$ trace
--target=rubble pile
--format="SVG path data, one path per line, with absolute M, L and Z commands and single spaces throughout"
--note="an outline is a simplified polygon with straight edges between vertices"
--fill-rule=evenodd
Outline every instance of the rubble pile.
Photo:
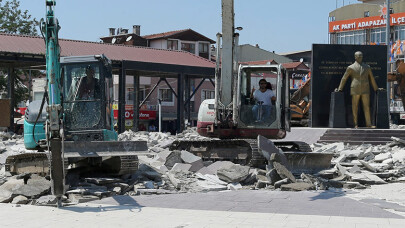
M 264 154 L 268 161 L 267 166 L 260 168 L 254 168 L 233 163 L 229 161 L 204 161 L 199 157 L 187 151 L 169 150 L 170 145 L 176 140 L 207 140 L 207 138 L 199 136 L 194 130 L 190 129 L 175 136 L 166 133 L 152 132 L 136 132 L 128 131 L 119 135 L 119 140 L 123 141 L 138 140 L 147 140 L 150 155 L 139 156 L 139 169 L 134 173 L 115 177 L 97 176 L 87 177 L 71 175 L 67 178 L 70 184 L 67 188 L 65 202 L 74 203 L 80 203 L 116 195 L 163 194 L 170 194 L 190 192 L 200 192 L 247 189 L 262 189 L 288 191 L 315 190 L 322 190 L 330 188 L 348 188 L 363 189 L 370 185 L 405 181 L 405 141 L 394 137 L 392 143 L 378 146 L 366 145 L 354 146 L 341 143 L 323 144 L 312 144 L 313 152 L 328 153 L 334 153 L 331 168 L 317 173 L 292 173 L 290 166 L 281 150 L 276 150 L 268 154 Z M 50 184 L 49 177 L 41 177 L 35 174 L 25 174 L 13 176 L 2 167 L 0 174 L 0 202 L 10 203 L 47 205 L 54 204 L 56 198 L 50 195 Z M 8 155 L 26 152 L 22 138 L 1 133 L 0 138 L 0 162 L 2 166 Z

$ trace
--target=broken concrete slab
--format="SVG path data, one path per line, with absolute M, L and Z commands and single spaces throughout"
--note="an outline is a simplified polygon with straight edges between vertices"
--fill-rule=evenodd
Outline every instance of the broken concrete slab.
M 20 195 L 15 197 L 14 198 L 11 203 L 14 204 L 27 204 L 29 201 L 27 197 Z
M 317 148 L 313 151 L 316 152 L 338 152 L 343 150 L 344 148 L 344 143 L 340 142 L 336 143 L 333 143 L 321 146 L 320 148 Z
M 182 163 L 181 154 L 181 152 L 179 151 L 172 151 L 166 158 L 164 165 L 169 169 L 170 169 L 177 163 Z
M 359 165 L 354 165 L 353 167 L 348 170 L 348 172 L 353 173 L 361 173 L 361 169 L 357 166 Z
M 364 189 L 367 187 L 363 185 L 358 182 L 346 182 L 343 184 L 343 188 L 352 189 Z
M 187 151 L 183 151 L 185 150 L 181 151 L 181 159 L 182 159 L 184 163 L 192 165 L 191 166 L 189 170 L 193 172 L 195 172 L 199 170 L 204 167 L 204 164 L 201 157 L 199 157 Z
M 267 181 L 271 184 L 269 185 L 273 185 L 278 181 L 282 179 L 279 174 L 278 174 L 276 169 L 272 169 L 266 173 L 266 175 Z
M 359 174 L 350 174 L 352 181 L 361 183 L 362 184 L 384 184 L 388 183 L 386 182 L 377 176 L 369 173 L 363 173 Z
M 296 178 L 294 176 L 285 166 L 280 163 L 276 162 L 273 162 L 273 165 L 277 172 L 280 177 L 284 179 L 284 178 L 288 178 L 291 182 L 296 182 Z
M 392 154 L 392 158 L 394 163 L 398 162 L 399 163 L 405 164 L 405 150 L 399 150 Z
M 196 172 L 203 174 L 217 174 L 218 169 L 224 168 L 228 168 L 234 165 L 235 164 L 229 161 L 217 161 L 206 167 L 204 167 Z
M 372 166 L 368 163 L 364 161 L 360 160 L 360 162 L 363 166 L 364 167 L 368 170 L 372 172 L 377 172 L 377 169 L 376 168 Z
M 255 186 L 256 189 L 260 189 L 265 188 L 270 185 L 271 185 L 269 181 L 263 180 L 258 180 Z
M 155 189 L 155 186 L 153 181 L 147 181 L 143 182 L 143 183 L 146 189 Z
M 208 181 L 204 181 L 198 180 L 197 183 L 202 189 L 202 191 L 219 191 L 226 190 L 228 189 L 227 185 L 222 185 L 218 184 Z
M 88 195 L 74 194 L 68 194 L 68 199 L 73 203 L 84 203 L 92 201 L 99 200 L 100 198 L 100 197 L 92 195 Z
M 21 179 L 19 180 L 12 178 L 14 179 L 10 179 L 0 186 L 0 203 L 8 203 L 12 201 L 13 197 L 13 193 L 14 189 L 17 189 L 24 185 L 24 180 Z
M 374 161 L 377 162 L 381 162 L 392 157 L 392 156 L 390 152 L 385 152 L 387 153 L 382 153 L 375 156 Z
M 56 205 L 57 203 L 57 197 L 53 195 L 44 195 L 46 196 L 41 196 L 41 197 L 35 200 L 35 205 Z
M 280 163 L 287 167 L 289 166 L 287 159 L 282 150 L 276 147 L 272 141 L 260 135 L 258 135 L 257 140 L 259 151 L 269 162 L 271 159 L 272 154 L 276 154 L 278 155 L 277 158 Z M 269 165 L 271 165 L 270 162 Z
M 161 170 L 159 170 L 146 164 L 139 164 L 139 168 L 138 169 L 131 177 L 131 179 L 144 180 L 151 180 L 157 182 L 161 181 L 161 177 L 164 172 L 162 174 Z
M 190 169 L 192 166 L 191 164 L 178 163 L 174 164 L 174 165 L 171 170 L 180 171 L 180 170 L 183 171 L 190 171 Z
M 246 166 L 236 165 L 234 164 L 228 168 L 224 168 L 218 169 L 217 174 L 218 178 L 228 183 L 242 182 L 243 181 L 248 177 L 250 167 Z
M 13 194 L 18 195 L 23 195 L 29 198 L 36 198 L 49 192 L 51 187 L 51 182 L 46 179 L 46 178 L 38 176 L 33 174 L 29 180 L 28 178 L 27 184 L 25 184 L 13 189 Z
M 237 190 L 242 189 L 242 185 L 239 183 L 231 183 L 227 185 L 227 189 L 230 190 Z
M 287 178 L 280 180 L 275 183 L 274 186 L 276 189 L 279 188 L 281 187 L 279 186 L 286 184 L 291 183 L 291 180 Z
M 304 182 L 300 182 L 298 183 L 294 183 L 284 184 L 280 186 L 281 190 L 284 191 L 300 191 L 311 190 L 315 190 L 315 186 L 312 184 Z
M 109 184 L 118 183 L 122 181 L 121 179 L 117 178 L 85 178 L 85 180 L 87 183 L 91 183 L 99 185 L 105 185 Z
M 227 185 L 228 183 L 223 181 L 218 178 L 218 176 L 209 174 L 202 175 L 201 173 L 196 173 L 197 178 L 205 180 L 221 185 Z

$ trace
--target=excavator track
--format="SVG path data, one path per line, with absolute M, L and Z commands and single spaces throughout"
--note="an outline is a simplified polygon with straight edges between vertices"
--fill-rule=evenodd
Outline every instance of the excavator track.
M 174 141 L 170 147 L 170 150 L 186 150 L 196 155 L 201 157 L 205 160 L 217 161 L 218 160 L 226 160 L 243 165 L 248 165 L 254 167 L 263 167 L 266 163 L 266 159 L 262 155 L 258 147 L 257 139 L 219 140 L 214 139 L 212 140 L 189 141 L 183 140 Z M 274 142 L 275 145 L 284 151 L 288 151 L 311 152 L 309 145 L 303 142 Z
M 8 156 L 5 163 L 5 170 L 13 174 L 33 173 L 45 176 L 49 175 L 50 168 L 49 157 L 49 153 L 45 152 L 35 152 L 31 153 L 28 153 L 16 155 Z M 117 175 L 130 174 L 136 172 L 138 169 L 139 163 L 138 156 L 134 155 L 130 156 L 120 156 L 112 157 L 112 160 L 114 160 L 112 168 L 110 170 L 112 174 Z M 68 170 L 71 163 L 68 158 L 64 158 L 63 162 L 65 173 L 65 175 Z

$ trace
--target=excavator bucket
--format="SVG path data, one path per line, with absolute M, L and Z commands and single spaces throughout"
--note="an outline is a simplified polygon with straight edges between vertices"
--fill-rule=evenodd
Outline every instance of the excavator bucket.
M 258 147 L 261 152 L 266 159 L 270 161 L 271 154 L 278 154 L 279 157 L 284 164 L 293 174 L 298 175 L 302 173 L 313 174 L 322 170 L 330 168 L 331 164 L 331 160 L 333 156 L 333 153 L 327 153 L 309 152 L 299 151 L 299 147 L 304 148 L 303 144 L 307 145 L 306 143 L 300 142 L 280 142 L 274 143 L 270 140 L 260 135 L 258 137 Z
M 65 170 L 71 165 L 85 162 L 93 164 L 97 164 L 97 166 L 102 167 L 103 171 L 118 175 L 136 172 L 138 165 L 138 160 L 137 156 L 148 154 L 147 141 L 63 141 L 64 161 L 64 166 Z M 49 154 L 46 152 L 38 152 L 9 156 L 6 160 L 6 170 L 14 174 L 31 173 L 36 173 L 46 175 L 49 173 Z

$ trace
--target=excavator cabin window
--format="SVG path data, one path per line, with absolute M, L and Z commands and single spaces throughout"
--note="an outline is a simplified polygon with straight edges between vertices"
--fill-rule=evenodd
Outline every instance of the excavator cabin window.
M 74 130 L 94 128 L 100 124 L 101 124 L 101 105 L 103 93 L 102 92 L 103 88 L 100 79 L 100 66 L 96 63 L 86 63 L 82 64 L 71 64 L 63 66 L 63 81 L 64 107 L 64 112 L 67 113 L 65 122 L 66 122 L 65 126 L 70 130 Z
M 239 112 L 240 121 L 246 125 L 255 127 L 260 126 L 264 128 L 270 128 L 277 118 L 276 115 L 278 107 L 275 104 L 277 91 L 278 69 L 277 67 L 268 67 L 264 68 L 262 67 L 250 67 L 242 68 L 239 79 L 240 87 L 240 98 L 239 102 L 240 106 L 240 114 Z

